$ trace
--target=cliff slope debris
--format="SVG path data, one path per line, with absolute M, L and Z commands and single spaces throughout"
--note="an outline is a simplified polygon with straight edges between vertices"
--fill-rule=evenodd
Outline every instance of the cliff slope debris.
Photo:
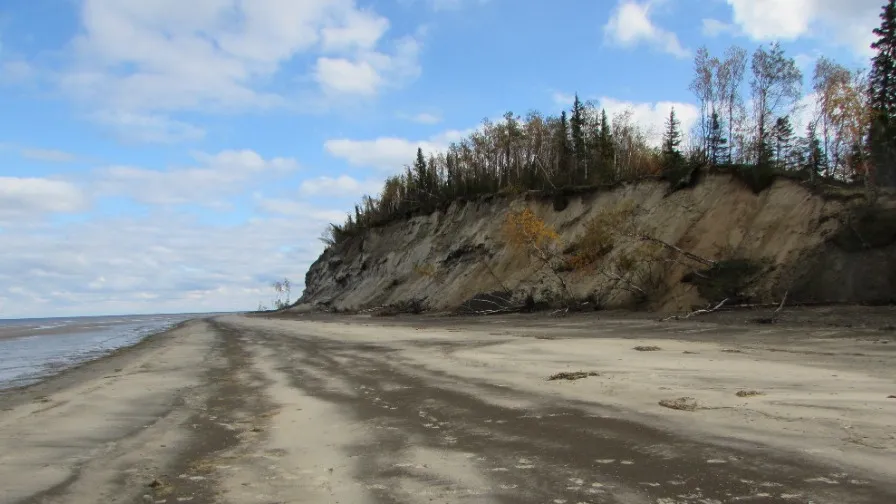
M 896 301 L 896 197 L 884 193 L 870 210 L 860 189 L 839 188 L 824 192 L 782 177 L 758 194 L 729 174 L 709 174 L 692 187 L 671 192 L 667 183 L 653 180 L 623 184 L 611 189 L 578 191 L 565 196 L 565 205 L 556 205 L 557 196 L 534 193 L 490 196 L 471 201 L 458 201 L 443 209 L 424 215 L 413 215 L 370 230 L 325 250 L 306 275 L 304 295 L 294 309 L 360 310 L 391 306 L 393 312 L 433 310 L 483 314 L 533 310 L 546 307 L 590 309 L 637 306 L 662 311 L 685 311 L 725 301 L 727 306 L 743 303 L 778 303 L 786 293 L 789 303 L 826 302 L 887 303 Z

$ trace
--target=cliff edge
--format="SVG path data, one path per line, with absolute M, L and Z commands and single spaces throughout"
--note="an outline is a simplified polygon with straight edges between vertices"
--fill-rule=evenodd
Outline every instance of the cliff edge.
M 453 202 L 447 207 L 425 215 L 411 215 L 365 231 L 341 243 L 328 247 L 306 273 L 304 294 L 294 309 L 360 310 L 392 306 L 411 311 L 426 310 L 486 313 L 556 306 L 596 308 L 633 307 L 663 311 L 685 311 L 726 300 L 729 304 L 778 302 L 785 294 L 794 303 L 896 303 L 896 196 L 883 193 L 871 207 L 859 188 L 814 188 L 795 180 L 780 178 L 758 194 L 731 174 L 708 174 L 691 187 L 672 192 L 667 182 L 652 180 L 628 183 L 609 188 L 589 188 L 551 196 L 538 193 L 506 194 Z

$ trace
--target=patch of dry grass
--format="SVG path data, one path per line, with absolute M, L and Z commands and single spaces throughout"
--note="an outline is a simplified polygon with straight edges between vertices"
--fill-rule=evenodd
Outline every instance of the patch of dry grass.
M 742 397 L 742 398 L 759 396 L 764 395 L 764 393 L 760 391 L 752 390 L 741 390 L 736 393 L 737 398 L 738 397 Z
M 698 404 L 695 398 L 689 397 L 682 397 L 674 399 L 665 399 L 659 401 L 659 405 L 670 409 L 693 412 L 698 409 Z
M 656 351 L 660 351 L 661 349 L 660 347 L 656 346 L 636 346 L 633 350 L 644 352 Z
M 574 372 L 562 372 L 554 374 L 548 377 L 548 381 L 563 380 L 573 381 L 593 376 L 600 376 L 599 373 L 592 371 L 588 372 L 582 371 L 576 371 Z

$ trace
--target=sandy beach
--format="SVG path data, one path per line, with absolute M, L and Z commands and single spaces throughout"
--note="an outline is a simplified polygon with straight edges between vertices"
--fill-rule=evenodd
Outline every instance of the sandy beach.
M 896 334 L 892 330 L 683 321 L 669 322 L 601 315 L 558 317 L 516 315 L 484 318 L 259 317 L 227 316 L 195 321 L 30 387 L 0 393 L 0 503 L 427 503 L 431 502 L 522 503 L 896 503 Z

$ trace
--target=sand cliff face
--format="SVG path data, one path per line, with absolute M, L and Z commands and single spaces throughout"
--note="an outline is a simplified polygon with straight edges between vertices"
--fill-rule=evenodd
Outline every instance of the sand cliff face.
M 824 196 L 793 180 L 779 179 L 758 195 L 730 175 L 706 175 L 696 186 L 670 193 L 668 183 L 651 181 L 622 185 L 613 189 L 588 191 L 565 197 L 561 201 L 536 195 L 500 196 L 451 204 L 447 209 L 426 215 L 412 216 L 372 230 L 325 251 L 307 272 L 301 306 L 323 306 L 350 311 L 417 300 L 433 310 L 450 310 L 462 306 L 477 294 L 509 290 L 515 299 L 550 301 L 560 297 L 561 282 L 576 299 L 594 298 L 594 292 L 600 292 L 600 304 L 606 307 L 630 306 L 638 298 L 611 278 L 591 270 L 564 270 L 557 273 L 534 262 L 524 247 L 509 245 L 503 229 L 509 213 L 526 207 L 558 233 L 563 243 L 575 243 L 583 234 L 590 219 L 625 202 L 639 208 L 633 220 L 646 234 L 699 256 L 727 264 L 731 260 L 752 265 L 751 273 L 736 280 L 740 301 L 771 302 L 788 292 L 793 302 L 890 302 L 896 300 L 896 197 L 883 195 L 872 215 L 861 210 L 865 200 L 857 190 Z M 713 284 L 717 272 L 700 272 L 701 266 L 666 250 L 658 281 L 641 307 L 664 310 L 685 310 L 719 300 L 731 287 Z M 624 246 L 615 248 L 610 255 L 627 253 Z

